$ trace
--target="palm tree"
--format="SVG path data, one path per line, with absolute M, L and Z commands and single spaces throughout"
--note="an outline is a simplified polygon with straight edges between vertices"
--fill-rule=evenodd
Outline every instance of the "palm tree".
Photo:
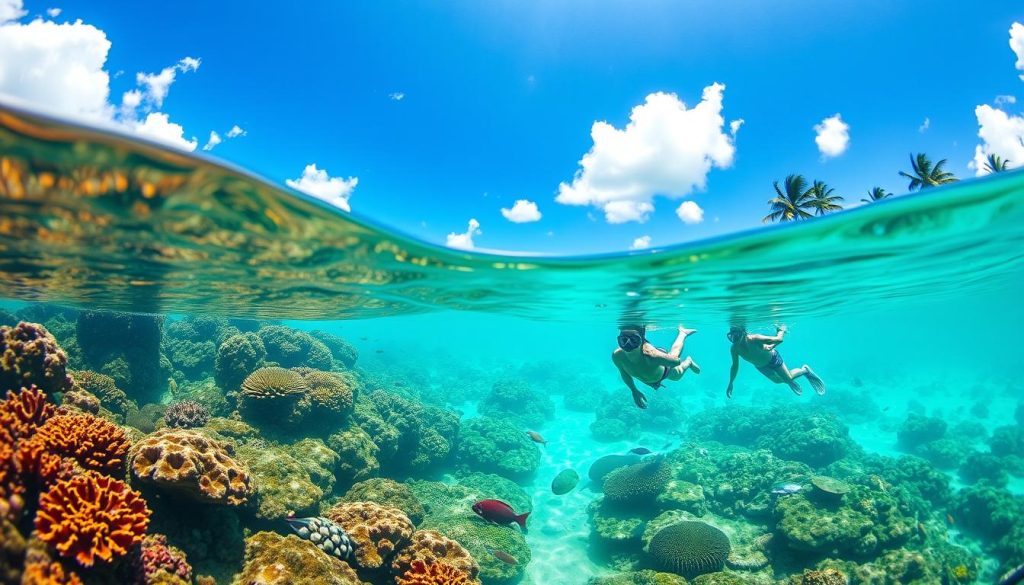
M 832 194 L 834 190 L 822 181 L 815 181 L 809 191 L 810 199 L 810 206 L 814 208 L 816 215 L 822 216 L 829 212 L 842 210 L 844 208 L 836 202 L 844 200 L 844 197 Z
M 862 198 L 861 201 L 865 203 L 870 203 L 875 202 L 889 197 L 893 194 L 886 192 L 882 187 L 875 187 L 868 192 L 868 198 Z
M 1001 157 L 995 154 L 990 154 L 987 158 L 984 168 L 988 173 L 998 173 L 1008 170 L 1007 166 L 1010 161 L 1002 159 Z
M 923 188 L 931 187 L 958 181 L 952 173 L 943 171 L 942 167 L 947 162 L 946 158 L 941 160 L 933 166 L 925 153 L 918 153 L 916 156 L 910 155 L 913 170 L 912 174 L 901 171 L 898 173 L 902 176 L 911 179 L 907 189 L 911 191 Z
M 767 202 L 771 207 L 771 213 L 763 218 L 763 223 L 768 223 L 774 221 L 788 221 L 806 219 L 814 216 L 805 209 L 813 208 L 810 195 L 810 190 L 806 188 L 806 180 L 802 175 L 791 174 L 784 180 L 784 188 L 780 188 L 779 181 L 772 182 L 777 196 Z

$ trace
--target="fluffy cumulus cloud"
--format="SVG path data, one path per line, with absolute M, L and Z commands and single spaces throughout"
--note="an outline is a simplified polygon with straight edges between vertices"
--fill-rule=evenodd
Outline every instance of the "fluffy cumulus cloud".
M 140 73 L 136 76 L 137 87 L 124 93 L 118 103 L 111 100 L 110 75 L 104 68 L 112 45 L 105 32 L 94 26 L 80 21 L 59 23 L 39 17 L 29 22 L 20 22 L 26 13 L 21 0 L 0 0 L 0 97 L 36 110 L 110 128 L 115 128 L 186 150 L 194 150 L 199 143 L 195 138 L 187 139 L 183 126 L 170 121 L 168 114 L 159 111 L 177 74 L 198 69 L 201 60 L 187 56 L 174 65 L 154 74 Z M 60 14 L 59 9 L 49 9 L 46 14 L 52 19 Z
M 535 222 L 540 220 L 542 216 L 536 203 L 525 199 L 516 200 L 512 208 L 502 208 L 501 213 L 506 219 L 514 223 L 522 223 Z
M 837 113 L 835 115 L 825 119 L 814 127 L 816 133 L 815 142 L 821 154 L 825 157 L 830 158 L 839 156 L 847 150 L 849 143 L 849 125 L 842 121 L 841 115 Z
M 62 10 L 61 8 L 50 8 L 46 10 L 47 15 L 52 18 L 56 18 L 61 14 Z
M 986 174 L 985 164 L 988 156 L 994 154 L 1007 161 L 1007 168 L 1015 168 L 1024 164 L 1024 117 L 1011 115 L 999 109 L 986 105 L 980 105 L 975 108 L 975 113 L 979 126 L 978 135 L 982 142 L 976 146 L 974 158 L 968 165 L 979 175 Z
M 324 201 L 347 212 L 350 211 L 349 199 L 358 182 L 358 177 L 341 178 L 329 176 L 327 171 L 318 169 L 315 163 L 306 166 L 301 177 L 295 180 L 289 179 L 285 183 L 292 188 Z
M 1009 44 L 1011 49 L 1015 54 L 1017 59 L 1015 64 L 1016 70 L 1024 71 L 1024 25 L 1014 21 L 1009 31 L 1010 37 Z M 1020 79 L 1024 80 L 1024 75 L 1020 75 Z
M 725 121 L 722 115 L 724 85 L 716 83 L 705 88 L 700 102 L 690 109 L 674 94 L 660 92 L 648 95 L 644 103 L 633 108 L 628 124 L 621 130 L 604 121 L 595 122 L 590 132 L 594 144 L 579 162 L 580 167 L 571 183 L 560 183 L 556 201 L 568 205 L 592 205 L 602 210 L 608 223 L 644 222 L 654 209 L 653 198 L 657 195 L 673 198 L 680 198 L 706 186 L 707 176 L 712 167 L 727 168 L 732 164 L 735 151 L 734 139 L 742 121 L 730 123 L 728 134 L 724 131 Z
M 683 201 L 676 210 L 676 213 L 680 220 L 687 224 L 694 224 L 702 222 L 704 218 L 704 211 L 698 204 L 693 201 Z
M 210 151 L 222 142 L 222 139 L 218 133 L 214 131 L 211 131 L 207 143 L 201 148 L 205 151 Z
M 641 250 L 649 248 L 651 244 L 651 236 L 647 235 L 643 235 L 634 239 L 630 249 L 635 250 Z
M 248 133 L 238 125 L 234 125 L 227 133 L 227 138 L 234 138 L 244 136 Z
M 468 223 L 466 232 L 462 233 L 449 233 L 446 238 L 446 245 L 450 247 L 459 249 L 470 250 L 474 248 L 474 244 L 473 237 L 477 235 L 481 235 L 480 224 L 476 219 L 470 219 Z

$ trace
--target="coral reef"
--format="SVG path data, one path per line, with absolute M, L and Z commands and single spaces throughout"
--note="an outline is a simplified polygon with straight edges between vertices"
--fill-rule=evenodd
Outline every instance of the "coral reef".
M 58 345 L 56 339 L 40 324 L 21 322 L 12 327 L 6 326 L 0 327 L 0 390 L 16 390 L 22 387 L 36 386 L 47 394 L 66 392 L 73 388 L 73 380 L 67 372 L 68 357 Z
M 312 434 L 322 434 L 331 432 L 341 426 L 353 408 L 357 387 L 357 380 L 351 374 L 326 372 L 307 368 L 298 368 L 294 370 L 301 375 L 307 386 L 307 391 L 298 404 L 297 409 L 303 420 L 307 421 L 305 432 Z
M 75 559 L 81 566 L 90 567 L 97 560 L 108 561 L 126 554 L 131 547 L 141 542 L 149 522 L 150 511 L 138 492 L 133 491 L 123 482 L 91 471 L 70 479 L 59 481 L 40 496 L 39 507 L 35 520 L 36 534 L 40 540 L 53 546 L 61 556 Z
M 980 480 L 984 480 L 994 485 L 1001 486 L 1006 485 L 1008 481 L 1007 466 L 1003 459 L 990 453 L 979 453 L 975 452 L 968 456 L 960 467 L 959 472 L 961 478 L 968 483 L 974 483 Z
M 911 450 L 922 444 L 944 438 L 947 428 L 946 422 L 938 418 L 925 416 L 915 413 L 910 413 L 897 432 L 897 439 L 900 446 L 905 449 Z
M 359 585 L 363 583 L 353 569 L 345 562 L 323 552 L 312 543 L 292 535 L 283 536 L 270 532 L 259 532 L 246 539 L 245 548 L 245 566 L 232 582 L 237 585 Z
M 613 575 L 604 577 L 595 577 L 588 581 L 586 585 L 687 585 L 686 579 L 679 575 L 668 573 L 663 573 L 650 570 L 642 570 Z
M 238 397 L 238 409 L 244 419 L 260 427 L 266 432 L 274 434 L 293 430 L 301 424 L 305 414 L 299 409 L 299 403 L 306 395 L 308 388 L 302 376 L 294 371 L 277 367 L 265 367 L 257 370 L 244 379 Z
M 125 416 L 129 411 L 137 409 L 137 405 L 127 397 L 124 391 L 118 388 L 113 378 L 106 375 L 87 370 L 77 370 L 71 372 L 75 385 L 99 398 L 102 407 L 118 415 Z
M 723 569 L 730 550 L 729 538 L 718 528 L 702 522 L 685 521 L 670 525 L 659 530 L 653 537 L 648 546 L 648 553 L 657 564 L 673 572 L 690 577 Z
M 503 378 L 494 383 L 490 392 L 479 402 L 478 410 L 481 415 L 493 418 L 512 421 L 522 426 L 537 428 L 554 417 L 554 405 L 550 398 L 544 393 L 534 389 L 524 380 L 517 378 Z
M 322 440 L 315 438 L 306 438 L 284 448 L 288 454 L 302 466 L 312 482 L 316 485 L 326 494 L 333 492 L 336 481 L 335 471 L 340 461 L 340 456 L 325 445 Z
M 366 569 L 377 569 L 389 562 L 396 552 L 408 543 L 415 529 L 408 517 L 399 509 L 367 502 L 339 503 L 328 510 L 325 516 L 339 524 L 356 544 L 355 561 L 358 567 Z
M 456 460 L 459 465 L 469 470 L 493 473 L 514 479 L 527 477 L 534 473 L 540 461 L 540 451 L 521 429 L 505 421 L 484 417 L 467 420 L 461 428 L 456 451 Z
M 424 507 L 408 486 L 390 479 L 376 478 L 362 481 L 355 484 L 339 499 L 339 503 L 370 502 L 401 510 L 415 525 L 421 523 L 425 515 Z
M 603 488 L 606 503 L 614 506 L 625 507 L 643 506 L 651 504 L 665 489 L 672 476 L 671 468 L 663 456 L 656 456 L 635 464 L 615 470 L 605 478 Z
M 101 404 L 99 400 L 95 395 L 79 389 L 76 389 L 64 394 L 61 401 L 61 405 L 67 410 L 71 410 L 86 414 L 96 415 L 100 414 Z
M 188 562 L 185 554 L 179 549 L 169 544 L 166 537 L 161 534 L 151 534 L 144 537 L 138 550 L 132 560 L 131 572 L 136 582 L 149 584 L 162 577 L 157 575 L 162 572 L 172 577 L 176 577 L 187 583 L 191 582 L 192 576 L 192 568 Z
M 465 573 L 445 563 L 426 563 L 420 560 L 414 560 L 407 571 L 397 577 L 395 581 L 397 585 L 473 585 Z
M 323 491 L 313 483 L 303 465 L 289 455 L 282 448 L 270 447 L 258 448 L 247 445 L 236 448 L 236 458 L 246 465 L 258 489 L 256 517 L 268 520 L 283 519 L 292 514 L 300 517 L 318 514 L 317 504 L 323 496 Z
M 414 533 L 409 543 L 394 559 L 391 566 L 394 573 L 399 575 L 407 573 L 416 561 L 420 561 L 429 565 L 439 563 L 451 566 L 466 576 L 468 580 L 476 582 L 480 569 L 477 562 L 467 550 L 459 543 L 433 530 L 420 530 Z
M 225 391 L 235 391 L 240 387 L 245 378 L 258 369 L 264 363 L 267 353 L 261 338 L 253 333 L 240 333 L 229 336 L 219 345 L 215 360 L 214 377 L 218 386 Z
M 310 331 L 310 335 L 324 344 L 330 351 L 334 359 L 336 369 L 352 369 L 355 365 L 358 359 L 358 352 L 357 348 L 341 337 L 332 334 L 321 330 Z M 341 368 L 336 368 L 340 364 Z
M 84 415 L 58 415 L 47 420 L 29 440 L 25 448 L 72 459 L 84 468 L 116 475 L 122 471 L 130 445 L 128 438 L 122 429 L 114 424 L 94 416 Z
M 133 446 L 130 456 L 130 464 L 132 475 L 142 481 L 153 483 L 166 490 L 186 495 L 199 501 L 232 505 L 244 505 L 256 490 L 248 469 L 233 458 L 233 450 L 230 445 L 207 437 L 194 430 L 180 429 L 164 429 L 146 437 Z
M 210 414 L 204 406 L 197 402 L 189 400 L 187 400 L 170 404 L 164 412 L 164 421 L 167 426 L 173 428 L 192 428 L 201 427 L 207 424 L 210 418 Z
M 140 403 L 159 402 L 160 394 L 167 377 L 162 375 L 160 351 L 163 317 L 104 311 L 84 311 L 78 315 L 76 335 L 84 359 L 89 369 L 111 376 L 119 388 L 129 389 Z
M 366 432 L 361 427 L 353 427 L 347 430 L 332 434 L 327 441 L 328 447 L 339 455 L 339 461 L 336 472 L 337 481 L 345 485 L 349 485 L 353 482 L 361 481 L 376 476 L 380 470 L 380 464 L 377 458 L 379 449 Z
M 305 367 L 328 371 L 332 369 L 334 358 L 326 345 L 309 334 L 304 332 L 277 325 L 262 326 L 257 333 L 266 349 L 268 361 L 274 362 L 282 368 Z
M 477 499 L 496 499 L 504 501 L 520 512 L 528 512 L 533 510 L 532 498 L 516 483 L 499 475 L 475 472 L 459 476 L 457 481 L 458 485 L 468 488 L 478 495 Z

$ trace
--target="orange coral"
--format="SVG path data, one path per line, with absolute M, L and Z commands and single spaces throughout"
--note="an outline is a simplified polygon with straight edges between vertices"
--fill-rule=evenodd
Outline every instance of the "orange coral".
M 367 502 L 339 503 L 326 512 L 326 517 L 338 523 L 355 543 L 355 560 L 358 567 L 375 569 L 382 566 L 400 549 L 409 541 L 415 529 L 413 524 L 403 512 L 398 509 Z
M 76 574 L 70 571 L 66 573 L 63 567 L 59 563 L 35 562 L 26 564 L 25 570 L 22 581 L 22 585 L 82 585 L 82 582 Z
M 427 564 L 442 563 L 453 567 L 463 573 L 475 583 L 479 573 L 479 565 L 469 552 L 458 542 L 447 537 L 433 530 L 419 530 L 414 533 L 409 544 L 399 552 L 392 563 L 392 569 L 394 573 L 399 575 L 408 572 L 412 567 L 413 562 L 421 561 Z
M 40 496 L 38 512 L 35 519 L 35 526 L 39 539 L 53 546 L 62 557 L 74 557 L 82 566 L 91 567 L 96 560 L 109 561 L 124 554 L 133 546 L 142 541 L 149 521 L 150 511 L 138 492 L 132 490 L 124 482 L 93 472 L 87 472 L 68 480 L 61 480 Z
M 56 407 L 52 404 L 47 402 L 46 394 L 33 385 L 31 388 L 23 388 L 17 393 L 8 390 L 5 401 L 0 402 L 0 425 L 9 432 L 14 440 L 23 439 L 33 434 L 38 427 L 56 414 Z
M 79 415 L 59 415 L 50 419 L 40 427 L 30 441 L 36 443 L 47 451 L 59 456 L 72 458 L 84 468 L 117 475 L 123 468 L 130 443 L 125 433 L 117 425 L 100 418 L 85 414 Z
M 420 560 L 414 560 L 409 570 L 395 580 L 397 585 L 471 585 L 471 581 L 466 574 L 451 566 L 444 563 L 425 563 Z

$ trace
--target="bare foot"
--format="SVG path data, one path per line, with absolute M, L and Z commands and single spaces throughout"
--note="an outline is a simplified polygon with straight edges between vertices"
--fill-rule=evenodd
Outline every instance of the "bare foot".
M 693 357 L 687 357 L 684 363 L 684 370 L 688 369 L 692 370 L 695 374 L 700 374 L 701 370 L 700 366 L 691 358 Z
M 685 328 L 681 325 L 679 326 L 678 327 L 678 332 L 683 335 L 686 336 L 696 333 L 698 331 L 695 329 L 689 329 Z

